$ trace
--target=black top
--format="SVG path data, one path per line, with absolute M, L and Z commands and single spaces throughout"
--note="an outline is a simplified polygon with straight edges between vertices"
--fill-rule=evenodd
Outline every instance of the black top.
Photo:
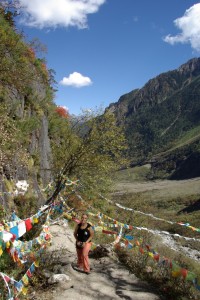
M 82 226 L 81 222 L 79 225 L 78 223 L 77 237 L 78 235 L 78 241 L 85 242 L 87 241 L 90 236 L 90 231 L 87 229 L 92 226 L 88 223 L 87 222 L 87 227 L 85 229 L 81 229 L 81 224 Z

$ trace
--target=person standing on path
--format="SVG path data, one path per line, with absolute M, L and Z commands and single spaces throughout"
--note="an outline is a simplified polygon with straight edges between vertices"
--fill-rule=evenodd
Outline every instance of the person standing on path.
M 92 245 L 91 241 L 94 235 L 94 232 L 91 225 L 87 222 L 88 218 L 88 215 L 84 213 L 81 218 L 81 222 L 77 225 L 74 231 L 74 236 L 76 240 L 77 261 L 77 264 L 79 269 L 84 271 L 86 274 L 90 274 L 90 267 L 88 254 L 90 250 Z

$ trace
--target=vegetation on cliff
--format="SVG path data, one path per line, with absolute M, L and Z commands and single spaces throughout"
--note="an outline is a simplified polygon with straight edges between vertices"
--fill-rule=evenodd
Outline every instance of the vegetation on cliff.
M 113 113 L 99 113 L 82 116 L 81 119 L 73 119 L 64 108 L 56 106 L 54 102 L 55 82 L 53 71 L 47 69 L 44 58 L 38 58 L 34 49 L 34 42 L 26 43 L 22 34 L 18 33 L 12 20 L 12 13 L 8 19 L 8 14 L 3 7 L 0 11 L 0 93 L 1 111 L 0 111 L 2 135 L 3 142 L 0 147 L 0 152 L 2 172 L 8 179 L 27 179 L 36 176 L 39 184 L 44 185 L 57 176 L 62 168 L 62 174 L 69 177 L 77 177 L 88 186 L 94 185 L 98 181 L 98 185 L 104 189 L 108 182 L 108 175 L 119 166 L 122 159 L 122 152 L 125 146 L 125 141 L 122 129 L 116 125 L 115 119 Z

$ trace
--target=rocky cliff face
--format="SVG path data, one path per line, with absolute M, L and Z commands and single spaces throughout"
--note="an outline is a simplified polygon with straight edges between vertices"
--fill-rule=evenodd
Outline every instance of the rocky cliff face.
M 41 126 L 39 132 L 39 136 L 38 143 L 40 154 L 40 174 L 44 185 L 46 185 L 50 182 L 51 178 L 51 161 L 52 157 L 51 154 L 51 150 L 50 143 L 48 135 L 48 120 L 46 116 L 44 115 L 41 120 Z
M 54 106 L 53 99 L 53 91 L 50 82 L 50 74 L 46 67 L 45 60 L 37 57 L 35 51 L 29 44 L 25 42 L 22 35 L 18 33 L 14 25 L 12 12 L 9 19 L 5 17 L 5 12 L 2 8 L 0 12 L 0 101 L 1 105 L 0 118 L 7 121 L 4 127 L 4 135 L 7 140 L 5 145 L 0 150 L 1 157 L 0 162 L 2 164 L 3 174 L 8 178 L 12 177 L 17 180 L 27 179 L 29 174 L 35 171 L 42 184 L 46 184 L 50 180 L 51 158 L 51 154 L 50 143 L 48 135 L 48 118 L 47 118 L 49 107 Z M 27 154 L 29 165 L 33 164 L 34 168 L 27 169 L 23 165 L 23 160 L 19 157 Z M 18 150 L 13 148 L 18 146 Z
M 19 160 L 14 152 L 11 162 L 3 166 L 3 171 L 0 175 L 0 191 L 2 195 L 0 204 L 2 204 L 5 208 L 8 207 L 9 199 L 11 199 L 9 195 L 10 190 L 8 188 L 5 184 L 5 179 L 17 182 L 23 180 L 25 180 L 30 183 L 35 195 L 38 199 L 38 205 L 41 206 L 45 200 L 40 190 L 41 186 L 46 186 L 51 181 L 52 177 L 51 171 L 52 169 L 52 156 L 49 135 L 48 136 L 49 127 L 47 115 L 41 109 L 39 112 L 33 107 L 27 106 L 28 98 L 19 94 L 13 88 L 7 95 L 7 101 L 12 104 L 11 106 L 15 108 L 13 117 L 17 118 L 23 122 L 25 118 L 27 123 L 34 116 L 37 120 L 37 125 L 35 129 L 33 128 L 30 133 L 24 132 L 27 140 L 27 151 L 29 154 L 28 162 L 32 162 L 32 166 L 25 166 L 19 162 Z M 38 82 L 34 84 L 36 91 L 34 94 L 35 101 L 44 102 L 46 95 L 46 89 L 44 85 Z
M 37 108 L 45 101 L 46 97 L 46 87 L 42 82 L 38 81 L 39 82 L 33 81 L 31 88 L 34 92 L 34 97 L 35 105 L 33 106 L 29 104 L 30 100 L 28 95 L 23 95 L 19 93 L 13 88 L 9 90 L 6 95 L 5 100 L 10 106 L 13 111 L 13 116 L 22 120 L 25 118 L 28 119 L 34 116 L 38 119 L 38 124 L 36 129 L 33 129 L 31 133 L 29 134 L 28 151 L 30 155 L 34 155 L 37 153 L 40 168 L 39 173 L 42 183 L 45 185 L 50 181 L 51 177 L 51 151 L 50 142 L 48 134 L 48 120 L 47 116 L 43 110 L 37 111 Z M 15 173 L 11 173 L 13 174 L 15 180 L 27 180 L 28 174 L 27 169 L 22 167 L 19 165 L 14 165 Z

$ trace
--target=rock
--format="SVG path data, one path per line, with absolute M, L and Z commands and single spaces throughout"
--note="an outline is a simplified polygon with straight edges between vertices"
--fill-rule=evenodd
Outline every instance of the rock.
M 29 299 L 32 300 L 30 299 L 35 299 L 36 292 L 34 291 L 29 295 Z
M 71 281 L 66 282 L 68 281 L 62 281 L 58 283 L 58 287 L 60 292 L 63 291 L 65 291 L 66 290 L 74 287 Z
M 48 280 L 48 283 L 51 284 L 62 282 L 69 282 L 71 280 L 69 276 L 65 274 L 56 274 L 52 275 Z
M 61 270 L 62 266 L 58 264 L 56 265 L 54 265 L 53 270 L 54 273 L 61 273 Z

